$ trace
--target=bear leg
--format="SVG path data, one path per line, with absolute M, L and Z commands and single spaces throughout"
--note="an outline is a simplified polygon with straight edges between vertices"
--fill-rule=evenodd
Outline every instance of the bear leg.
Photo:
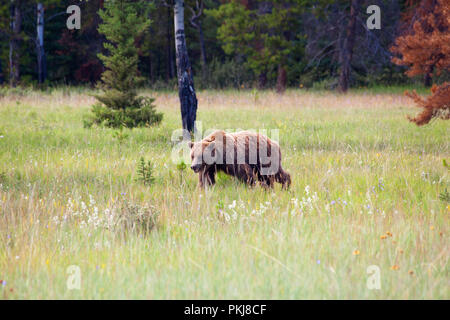
M 201 188 L 205 188 L 203 187 L 215 184 L 215 172 L 214 168 L 209 168 L 211 169 L 203 170 L 199 173 L 199 187 Z
M 199 180 L 198 185 L 200 188 L 204 188 L 203 176 L 204 176 L 203 172 L 201 172 L 198 174 Z
M 261 186 L 265 188 L 273 188 L 274 186 L 274 180 L 275 180 L 273 175 L 261 175 L 261 178 L 259 179 L 260 183 Z
M 282 189 L 286 189 L 285 190 L 289 189 L 291 183 L 291 179 L 290 174 L 285 171 L 280 167 L 279 171 L 278 172 L 275 176 L 275 179 L 278 183 L 282 184 Z
M 208 185 L 214 185 L 215 183 L 215 170 L 213 169 L 211 169 L 207 171 L 207 176 L 206 174 Z
M 253 187 L 258 179 L 258 177 L 257 173 L 251 165 L 245 164 L 239 166 L 240 172 L 238 176 L 248 185 Z

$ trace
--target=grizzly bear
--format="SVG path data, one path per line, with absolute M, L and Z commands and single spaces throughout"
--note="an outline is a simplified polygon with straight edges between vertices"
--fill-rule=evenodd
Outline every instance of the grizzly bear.
M 202 187 L 215 184 L 215 174 L 220 171 L 235 177 L 251 186 L 255 185 L 257 181 L 264 187 L 273 187 L 275 182 L 281 183 L 283 189 L 289 188 L 291 181 L 290 175 L 281 167 L 281 153 L 279 145 L 264 135 L 248 131 L 242 131 L 235 133 L 227 133 L 221 130 L 217 130 L 198 142 L 188 142 L 191 149 L 191 168 L 194 172 L 199 174 L 199 186 Z

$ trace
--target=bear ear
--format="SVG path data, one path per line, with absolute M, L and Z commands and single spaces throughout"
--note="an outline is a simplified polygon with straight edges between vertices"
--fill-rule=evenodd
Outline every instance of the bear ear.
M 189 148 L 191 148 L 191 150 L 194 144 L 192 141 L 189 141 L 188 144 Z
M 216 154 L 216 143 L 217 142 L 213 141 L 209 143 L 208 146 L 208 147 L 211 152 L 211 154 L 214 158 Z

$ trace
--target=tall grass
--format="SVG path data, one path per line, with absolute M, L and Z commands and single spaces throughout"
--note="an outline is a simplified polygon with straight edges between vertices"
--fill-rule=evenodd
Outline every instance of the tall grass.
M 448 248 L 449 204 L 439 199 L 439 194 L 449 187 L 448 170 L 441 163 L 449 157 L 449 123 L 438 121 L 419 129 L 404 118 L 416 111 L 410 101 L 399 93 L 357 90 L 347 95 L 291 90 L 282 96 L 269 91 L 203 91 L 199 93 L 198 117 L 204 128 L 248 129 L 279 129 L 284 168 L 291 174 L 293 184 L 287 193 L 277 186 L 273 191 L 248 187 L 226 176 L 219 176 L 216 186 L 206 191 L 197 190 L 197 178 L 191 170 L 181 172 L 171 160 L 171 133 L 181 125 L 177 93 L 152 92 L 159 110 L 165 113 L 160 127 L 128 130 L 120 140 L 115 130 L 100 128 L 83 129 L 82 119 L 94 101 L 87 91 L 55 90 L 48 94 L 31 91 L 24 94 L 8 93 L 0 99 L 0 294 L 3 299 L 125 298 L 138 299 L 185 298 L 305 299 L 314 298 L 386 299 L 411 298 L 449 298 Z M 145 186 L 136 177 L 140 157 L 151 160 L 155 181 Z M 69 291 L 67 267 L 77 265 L 81 271 L 81 288 Z M 367 268 L 372 265 L 380 267 L 381 290 L 369 290 Z

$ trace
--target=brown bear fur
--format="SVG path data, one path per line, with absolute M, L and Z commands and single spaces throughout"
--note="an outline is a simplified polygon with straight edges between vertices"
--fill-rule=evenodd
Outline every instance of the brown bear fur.
M 275 181 L 280 183 L 284 189 L 290 188 L 291 180 L 290 175 L 282 169 L 281 162 L 281 153 L 279 145 L 264 135 L 248 131 L 243 131 L 235 133 L 225 133 L 224 131 L 218 130 L 209 135 L 199 142 L 190 142 L 192 164 L 190 169 L 199 174 L 199 186 L 202 187 L 215 184 L 215 174 L 220 171 L 235 177 L 244 182 L 252 186 L 258 181 L 263 187 L 273 187 Z M 209 158 L 205 157 L 205 153 L 212 156 Z

